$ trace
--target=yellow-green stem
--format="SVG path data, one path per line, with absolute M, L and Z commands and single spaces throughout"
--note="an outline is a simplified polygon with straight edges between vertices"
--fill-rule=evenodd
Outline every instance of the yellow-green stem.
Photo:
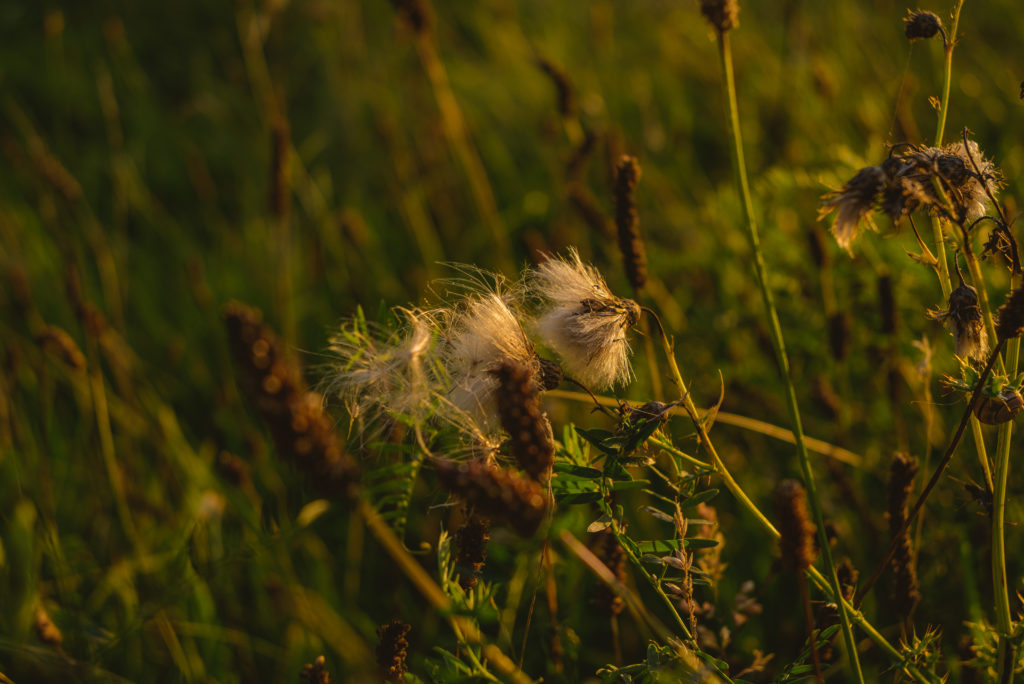
M 760 245 L 744 158 L 730 45 L 728 32 L 720 32 L 718 44 L 728 104 L 734 166 L 746 219 L 748 240 L 753 254 L 756 274 L 768 318 L 773 346 L 785 389 L 786 400 L 797 445 L 798 457 L 809 502 L 817 527 L 823 562 L 834 596 L 841 600 L 842 595 L 825 530 L 824 519 L 806 446 L 795 391 L 790 374 L 781 326 L 767 280 L 767 270 Z M 856 645 L 847 613 L 842 601 L 838 599 L 839 615 L 850 667 L 856 681 L 864 682 Z
M 1014 671 L 1013 645 L 1008 640 L 1013 628 L 1010 607 L 1005 555 L 1005 507 L 1013 421 L 1000 425 L 996 453 L 996 464 L 997 472 L 993 494 L 992 537 L 992 573 L 997 624 L 999 631 L 999 656 L 998 660 L 1000 684 L 1013 681 Z M 1015 339 L 1006 344 L 1007 371 L 1013 375 L 1017 371 L 1020 339 Z

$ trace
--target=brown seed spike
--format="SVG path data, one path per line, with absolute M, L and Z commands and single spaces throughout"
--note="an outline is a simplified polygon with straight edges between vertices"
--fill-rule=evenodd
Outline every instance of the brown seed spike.
M 912 42 L 919 39 L 929 39 L 935 36 L 941 30 L 941 19 L 935 14 L 929 11 L 915 10 L 908 10 L 908 14 L 903 20 L 905 24 L 905 35 Z
M 432 459 L 442 486 L 491 519 L 504 521 L 522 536 L 531 536 L 538 528 L 548 510 L 543 488 L 536 482 L 520 476 L 509 470 L 494 467 L 478 461 L 457 464 L 445 459 Z
M 912 492 L 914 478 L 918 470 L 917 460 L 906 454 L 896 453 L 891 464 L 888 491 L 888 516 L 890 535 L 895 535 L 902 530 L 906 521 L 908 501 Z M 909 535 L 905 531 L 901 536 L 893 558 L 893 566 L 895 577 L 893 596 L 897 612 L 902 615 L 909 615 L 920 599 L 913 552 Z
M 325 666 L 325 657 L 320 654 L 312 664 L 305 664 L 300 673 L 300 678 L 312 684 L 331 684 L 332 680 L 330 675 Z
M 386 682 L 401 682 L 407 669 L 406 661 L 409 643 L 407 637 L 411 627 L 396 618 L 389 623 L 381 626 L 378 630 L 378 635 L 380 642 L 376 650 L 377 659 L 381 674 Z
M 1024 288 L 1016 288 L 1008 295 L 1006 302 L 998 309 L 998 320 L 996 326 L 997 336 L 999 340 L 1013 339 L 1021 336 L 1024 331 Z
M 784 480 L 778 487 L 775 494 L 777 514 L 779 522 L 781 558 L 785 571 L 796 572 L 806 569 L 813 563 L 815 554 L 813 538 L 815 528 L 810 520 L 806 502 L 806 494 L 802 485 L 794 480 Z
M 553 464 L 554 449 L 549 422 L 539 408 L 537 397 L 539 389 L 534 379 L 534 374 L 531 369 L 519 363 L 507 359 L 494 371 L 501 384 L 497 396 L 498 409 L 503 427 L 510 437 L 511 451 L 519 466 L 535 480 L 542 481 L 547 479 Z
M 543 57 L 538 57 L 537 66 L 551 81 L 555 87 L 557 95 L 559 113 L 564 118 L 570 118 L 576 115 L 576 101 L 573 86 L 567 73 L 555 63 Z
M 308 391 L 302 381 L 299 368 L 281 355 L 274 333 L 263 324 L 261 312 L 233 301 L 225 307 L 224 315 L 230 343 L 239 373 L 239 384 L 268 428 L 280 456 L 291 461 L 308 475 L 327 496 L 354 497 L 358 471 L 335 434 L 331 420 L 323 413 L 321 395 Z
M 719 33 L 724 33 L 738 26 L 739 4 L 737 0 L 701 0 L 701 11 L 704 16 Z
M 453 542 L 457 549 L 455 563 L 459 573 L 459 583 L 465 591 L 477 585 L 478 577 L 485 563 L 487 555 L 487 544 L 490 538 L 489 531 L 489 520 L 469 510 L 467 516 L 462 524 L 456 531 L 453 537 Z
M 612 571 L 618 581 L 623 584 L 627 581 L 626 570 L 626 558 L 625 553 L 614 534 L 609 530 L 602 530 L 591 545 L 594 553 L 608 569 Z M 623 599 L 605 583 L 601 582 L 597 586 L 595 592 L 595 600 L 600 609 L 608 615 L 617 615 L 622 612 L 625 605 Z
M 635 290 L 639 291 L 647 282 L 647 260 L 644 244 L 639 231 L 639 219 L 635 208 L 634 193 L 636 185 L 641 175 L 641 169 L 635 157 L 623 155 L 616 165 L 615 182 L 615 216 L 619 245 L 627 278 Z

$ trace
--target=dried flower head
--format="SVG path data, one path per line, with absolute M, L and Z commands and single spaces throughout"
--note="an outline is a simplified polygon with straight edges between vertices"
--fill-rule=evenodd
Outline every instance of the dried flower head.
M 937 15 L 929 11 L 915 10 L 908 10 L 908 15 L 903 19 L 905 26 L 905 35 L 912 42 L 919 39 L 929 39 L 936 35 L 941 29 L 942 25 L 941 20 Z
M 401 416 L 416 421 L 424 419 L 429 411 L 431 393 L 437 387 L 426 364 L 426 357 L 433 343 L 433 326 L 428 316 L 421 311 L 401 308 L 395 311 L 404 320 L 397 330 L 389 334 L 372 334 L 365 321 L 360 317 L 345 323 L 330 340 L 330 350 L 335 359 L 323 381 L 321 389 L 327 396 L 338 396 L 344 401 L 353 419 L 364 421 L 364 432 L 372 432 L 382 416 Z
M 385 682 L 401 682 L 407 669 L 406 661 L 409 644 L 407 638 L 411 626 L 395 618 L 389 623 L 380 626 L 377 631 L 380 641 L 376 649 L 377 660 L 381 674 Z
M 815 528 L 810 519 L 807 507 L 805 490 L 801 484 L 794 480 L 784 480 L 778 487 L 775 495 L 779 529 L 781 536 L 779 542 L 783 566 L 789 571 L 794 572 L 806 569 L 813 563 L 815 554 L 813 539 Z
M 739 7 L 738 0 L 701 0 L 701 12 L 711 25 L 722 34 L 740 25 L 738 21 Z
M 547 512 L 547 502 L 542 488 L 537 482 L 520 476 L 510 470 L 493 467 L 480 462 L 456 463 L 446 459 L 432 459 L 441 483 L 448 490 L 492 520 L 506 522 L 521 536 L 530 536 L 536 531 Z
M 537 398 L 539 390 L 534 371 L 529 367 L 514 361 L 507 359 L 494 372 L 500 383 L 498 395 L 498 409 L 503 427 L 509 436 L 511 452 L 520 468 L 536 481 L 543 481 L 549 478 L 554 459 L 554 446 L 551 426 L 545 414 L 541 411 Z
M 949 327 L 954 340 L 955 354 L 964 359 L 984 361 L 988 351 L 988 342 L 979 302 L 978 293 L 974 287 L 962 284 L 950 293 L 947 309 L 929 310 L 928 318 L 944 321 Z
M 1013 339 L 1021 336 L 1024 331 L 1024 288 L 1016 288 L 1009 294 L 1005 303 L 999 308 L 996 329 L 998 340 L 1004 340 Z
M 536 322 L 536 328 L 543 340 L 561 356 L 564 367 L 573 378 L 596 389 L 603 389 L 628 380 L 631 374 L 629 359 L 630 349 L 626 336 L 626 330 L 640 319 L 640 309 L 636 302 L 613 295 L 599 272 L 591 266 L 584 264 L 575 250 L 570 250 L 567 258 L 552 257 L 535 268 L 530 276 L 530 286 L 537 297 L 542 300 L 542 311 Z
M 832 232 L 839 246 L 852 254 L 851 247 L 859 232 L 861 222 L 866 219 L 871 227 L 875 228 L 869 216 L 873 208 L 876 196 L 884 188 L 888 178 L 885 170 L 880 166 L 869 166 L 862 169 L 840 189 L 824 195 L 826 199 L 819 214 L 819 219 L 837 209 L 837 214 L 832 228 Z

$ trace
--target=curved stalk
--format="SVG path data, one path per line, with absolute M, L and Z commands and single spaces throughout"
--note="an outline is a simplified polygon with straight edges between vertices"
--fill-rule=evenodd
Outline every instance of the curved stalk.
M 798 457 L 809 502 L 817 527 L 820 546 L 826 573 L 835 596 L 841 600 L 842 594 L 825 530 L 824 519 L 810 461 L 804 439 L 801 420 L 778 315 L 767 280 L 767 270 L 761 249 L 744 159 L 731 52 L 728 32 L 718 32 L 719 53 L 724 77 L 732 142 L 733 160 L 747 225 L 747 236 L 753 255 L 756 274 L 767 314 L 773 347 L 785 388 L 786 401 L 797 445 Z M 864 683 L 863 676 L 849 618 L 842 601 L 838 599 L 839 615 L 850 666 L 856 681 Z

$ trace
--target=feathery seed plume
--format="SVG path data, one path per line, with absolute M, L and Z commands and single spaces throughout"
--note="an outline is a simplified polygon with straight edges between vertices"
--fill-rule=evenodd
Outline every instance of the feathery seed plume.
M 545 342 L 562 357 L 563 366 L 573 378 L 596 389 L 602 389 L 627 381 L 631 374 L 629 359 L 630 350 L 625 331 L 639 320 L 640 308 L 634 301 L 617 297 L 611 292 L 600 273 L 594 268 L 583 263 L 575 250 L 570 250 L 567 258 L 552 257 L 535 268 L 530 276 L 530 286 L 536 297 L 542 301 L 542 312 L 536 322 L 537 331 Z

